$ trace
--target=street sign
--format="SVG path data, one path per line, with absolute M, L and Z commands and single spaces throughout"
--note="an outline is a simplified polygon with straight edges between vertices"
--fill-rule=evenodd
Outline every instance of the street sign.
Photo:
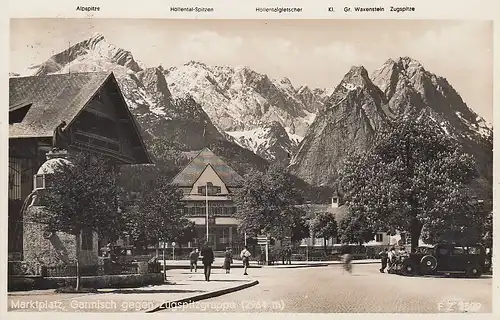
M 257 244 L 260 245 L 265 245 L 269 243 L 269 239 L 265 236 L 258 236 L 257 239 Z
M 264 245 L 265 247 L 265 251 L 266 263 L 269 264 L 269 243 L 270 241 L 269 236 L 262 236 L 262 235 L 257 237 L 257 244 L 260 245 Z
M 175 247 L 176 243 L 174 242 L 172 242 L 172 247 Z

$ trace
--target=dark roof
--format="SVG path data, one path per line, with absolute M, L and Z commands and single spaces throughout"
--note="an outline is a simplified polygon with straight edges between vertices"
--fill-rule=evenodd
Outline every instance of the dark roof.
M 306 213 L 306 218 L 310 219 L 314 218 L 318 214 L 324 212 L 332 213 L 335 217 L 337 222 L 340 222 L 347 214 L 347 206 L 343 205 L 339 207 L 332 207 L 331 204 L 305 204 L 303 205 L 299 205 L 298 207 L 303 209 Z
M 235 171 L 225 163 L 209 149 L 205 148 L 199 152 L 181 172 L 174 178 L 172 182 L 180 186 L 188 187 L 193 185 L 208 165 L 210 165 L 221 179 L 227 187 L 237 187 L 241 186 L 243 182 L 243 178 Z
M 83 73 L 61 74 L 26 77 L 9 78 L 9 112 L 18 109 L 19 107 L 32 105 L 21 123 L 16 123 L 9 126 L 9 138 L 46 137 L 51 137 L 55 128 L 63 121 L 70 123 L 87 103 L 97 91 L 112 74 L 101 72 L 94 72 L 90 73 Z

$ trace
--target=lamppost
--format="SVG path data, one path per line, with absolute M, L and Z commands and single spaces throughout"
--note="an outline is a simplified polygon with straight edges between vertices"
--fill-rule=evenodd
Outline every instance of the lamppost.
M 205 186 L 205 195 L 206 213 L 206 236 L 207 246 L 209 243 L 209 215 L 208 198 L 208 181 Z

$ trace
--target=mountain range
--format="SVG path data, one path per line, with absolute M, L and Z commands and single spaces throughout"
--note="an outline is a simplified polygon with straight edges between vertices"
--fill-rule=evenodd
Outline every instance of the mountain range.
M 481 177 L 475 181 L 475 187 L 488 194 L 492 187 L 493 128 L 486 121 L 469 108 L 445 78 L 437 76 L 427 70 L 417 61 L 408 57 L 403 57 L 396 60 L 389 59 L 370 75 L 364 67 L 352 67 L 325 103 L 324 108 L 318 112 L 315 120 L 309 128 L 290 164 L 290 172 L 314 185 L 332 185 L 338 177 L 339 166 L 350 152 L 361 152 L 367 150 L 373 142 L 377 131 L 394 118 L 407 114 L 414 109 L 422 115 L 430 117 L 442 131 L 458 140 L 466 152 L 474 156 Z
M 377 131 L 393 118 L 406 113 L 412 108 L 432 118 L 443 131 L 459 140 L 467 152 L 475 156 L 481 175 L 476 184 L 482 189 L 492 189 L 492 126 L 469 108 L 447 80 L 428 71 L 417 61 L 408 57 L 387 60 L 381 67 L 370 74 L 363 66 L 352 67 L 338 85 L 327 88 L 310 88 L 305 85 L 295 87 L 287 77 L 275 79 L 246 67 L 212 66 L 192 60 L 179 67 L 147 67 L 134 59 L 132 53 L 107 42 L 103 35 L 97 34 L 28 69 L 22 76 L 73 72 L 114 71 L 130 108 L 143 128 L 146 143 L 166 141 L 187 155 L 206 146 L 217 149 L 224 160 L 244 173 L 250 169 L 262 170 L 271 162 L 285 162 L 293 175 L 313 186 L 331 186 L 338 177 L 338 169 L 346 155 L 352 151 L 363 151 L 369 148 Z

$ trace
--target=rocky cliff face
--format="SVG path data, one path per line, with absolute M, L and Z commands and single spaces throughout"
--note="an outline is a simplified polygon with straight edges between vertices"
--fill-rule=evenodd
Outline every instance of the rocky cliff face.
M 446 133 L 454 137 L 460 141 L 465 151 L 475 156 L 481 176 L 476 183 L 481 189 L 492 189 L 492 127 L 468 107 L 446 79 L 435 75 L 428 71 L 417 61 L 404 56 L 395 61 L 391 59 L 386 62 L 369 77 L 367 71 L 362 67 L 353 67 L 346 75 L 327 101 L 326 105 L 310 127 L 290 165 L 291 172 L 308 182 L 317 185 L 332 185 L 338 177 L 338 171 L 342 162 L 351 152 L 368 150 L 376 132 L 394 117 L 408 113 L 412 108 L 428 116 Z
M 377 129 L 382 125 L 386 118 L 386 114 L 382 109 L 385 99 L 383 92 L 372 83 L 365 68 L 361 67 L 353 67 L 345 76 L 327 101 L 325 107 L 317 116 L 307 133 L 290 165 L 291 172 L 311 183 L 318 185 L 327 185 L 332 183 L 332 177 L 336 177 L 340 162 L 348 154 L 352 152 L 366 150 L 371 144 Z
M 103 35 L 96 34 L 88 39 L 84 40 L 53 56 L 41 64 L 31 67 L 29 73 L 35 75 L 72 72 L 113 71 L 124 90 L 128 103 L 141 119 L 151 125 L 156 122 L 161 123 L 160 127 L 175 120 L 178 115 L 193 111 L 195 115 L 202 117 L 214 139 L 223 139 L 237 136 L 238 145 L 252 151 L 259 149 L 257 153 L 269 160 L 281 160 L 284 155 L 288 155 L 302 138 L 313 120 L 317 111 L 323 107 L 326 97 L 325 90 L 309 89 L 306 85 L 296 90 L 288 78 L 272 79 L 246 67 L 234 68 L 223 66 L 209 66 L 199 62 L 191 61 L 182 66 L 168 69 L 146 67 L 134 59 L 132 53 L 107 42 Z M 264 145 L 255 146 L 255 136 L 260 136 L 262 131 L 266 131 L 266 140 L 276 140 L 281 142 L 269 144 L 270 150 L 264 150 Z M 195 143 L 204 139 L 195 139 L 189 132 L 185 131 L 186 139 Z M 268 131 L 271 123 L 274 128 L 278 123 L 283 129 Z M 200 108 L 205 116 L 198 115 L 192 108 Z M 149 133 L 155 132 L 159 134 L 158 127 L 148 129 Z M 191 127 L 195 132 L 199 129 L 191 122 Z M 284 129 L 288 137 L 280 136 Z M 279 135 L 272 137 L 273 132 Z
M 235 138 L 240 145 L 250 150 L 262 149 L 257 153 L 269 160 L 282 160 L 282 156 L 289 153 L 293 149 L 292 145 L 301 140 L 314 117 L 317 110 L 322 107 L 325 96 L 323 91 L 313 91 L 304 86 L 297 91 L 288 78 L 272 79 L 246 67 L 235 68 L 219 66 L 209 66 L 199 62 L 192 61 L 180 67 L 171 68 L 165 72 L 170 89 L 174 96 L 191 95 L 195 101 L 200 104 L 219 130 Z M 264 135 L 266 140 L 288 140 L 273 145 L 269 150 L 262 150 L 264 144 L 257 142 L 262 140 Z M 271 124 L 275 129 L 278 124 L 282 129 L 268 131 Z M 281 136 L 283 130 L 288 133 L 288 138 Z M 285 149 L 279 147 L 279 145 L 290 146 Z M 270 137 L 275 131 L 279 136 Z
M 275 121 L 270 123 L 264 124 L 262 126 L 252 130 L 227 132 L 226 133 L 234 142 L 245 148 L 266 159 L 273 161 L 284 161 L 287 163 L 295 152 L 301 137 L 288 133 L 279 122 Z

